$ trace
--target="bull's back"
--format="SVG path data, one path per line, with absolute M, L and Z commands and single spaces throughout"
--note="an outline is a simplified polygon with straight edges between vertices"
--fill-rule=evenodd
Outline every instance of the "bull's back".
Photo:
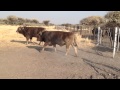
M 69 41 L 73 40 L 74 37 L 74 33 L 68 32 L 54 31 L 45 31 L 43 34 L 43 41 L 47 42 L 51 42 L 53 44 L 57 44 L 62 45 L 66 44 L 67 41 Z
M 51 39 L 55 37 L 56 38 L 60 38 L 64 39 L 70 37 L 74 35 L 75 34 L 71 32 L 67 32 L 57 31 L 45 31 L 44 33 L 43 31 L 43 36 L 47 37 Z
M 35 37 L 41 32 L 45 30 L 45 28 L 39 27 L 26 27 L 25 29 L 26 33 L 28 33 L 31 37 Z

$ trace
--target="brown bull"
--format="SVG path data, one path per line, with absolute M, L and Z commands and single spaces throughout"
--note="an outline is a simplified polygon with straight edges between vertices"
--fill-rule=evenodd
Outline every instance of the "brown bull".
M 26 37 L 26 43 L 27 45 L 30 38 L 30 42 L 31 41 L 33 37 L 37 37 L 37 35 L 41 32 L 45 30 L 45 28 L 39 27 L 18 27 L 17 31 L 15 31 L 21 34 L 25 36 L 23 37 Z
M 45 42 L 43 47 L 42 51 L 44 51 L 44 49 L 47 45 L 52 46 L 54 46 L 56 52 L 56 46 L 57 44 L 61 46 L 66 45 L 66 55 L 67 55 L 71 44 L 72 46 L 73 47 L 75 51 L 75 53 L 76 57 L 78 55 L 77 50 L 77 45 L 78 47 L 75 36 L 75 32 L 69 32 L 55 31 L 44 31 L 40 33 L 39 35 L 40 36 L 36 38 L 38 39 L 36 40 L 43 41 Z

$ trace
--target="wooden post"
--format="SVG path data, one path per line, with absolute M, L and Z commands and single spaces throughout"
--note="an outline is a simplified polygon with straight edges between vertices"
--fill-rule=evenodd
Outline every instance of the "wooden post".
M 114 59 L 116 49 L 117 39 L 117 32 L 118 30 L 116 26 L 115 31 L 115 35 L 114 44 L 113 53 L 113 57 Z

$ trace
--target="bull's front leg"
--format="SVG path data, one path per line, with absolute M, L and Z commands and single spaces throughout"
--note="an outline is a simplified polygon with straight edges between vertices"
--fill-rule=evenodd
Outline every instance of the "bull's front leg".
M 26 39 L 26 44 L 27 46 L 30 38 L 27 34 Z
M 32 43 L 32 39 L 30 39 L 31 44 Z
M 43 45 L 45 43 L 41 41 L 40 40 L 39 45 Z
M 32 41 L 32 37 L 30 37 L 30 42 L 34 44 Z
M 26 38 L 26 45 L 28 45 L 29 39 L 30 38 Z
M 41 45 L 41 41 L 40 41 L 38 45 Z
M 45 42 L 43 47 L 41 51 L 44 51 L 45 47 L 49 44 Z

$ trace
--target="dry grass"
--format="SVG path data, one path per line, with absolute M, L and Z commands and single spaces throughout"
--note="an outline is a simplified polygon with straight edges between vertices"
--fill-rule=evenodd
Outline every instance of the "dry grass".
M 16 43 L 9 43 L 13 40 L 16 39 L 17 40 L 21 40 L 19 39 L 23 38 L 23 36 L 19 34 L 16 33 L 16 31 L 19 26 L 15 26 L 5 25 L 1 25 L 0 28 L 0 32 L 1 36 L 0 34 L 0 40 L 1 44 L 0 47 L 6 47 L 6 46 L 10 47 L 14 45 L 15 46 L 19 46 L 19 44 L 15 45 L 14 44 Z M 20 44 L 20 46 L 21 46 L 21 45 Z
M 16 31 L 19 26 L 15 26 L 5 25 L 1 25 L 0 28 L 0 43 L 1 41 L 0 47 L 4 48 L 5 47 L 9 47 L 7 48 L 15 46 L 13 47 L 21 47 L 25 45 L 22 43 L 15 43 L 15 41 L 22 41 L 20 42 L 25 41 L 26 41 L 26 40 L 23 35 L 19 34 L 16 33 Z M 79 47 L 82 48 L 89 46 L 94 46 L 94 44 L 92 44 L 90 40 L 81 38 L 81 36 L 77 34 L 76 33 L 76 37 L 78 42 Z M 48 30 L 53 31 L 58 31 L 58 30 L 54 29 L 54 26 L 50 26 L 48 27 L 42 26 Z M 59 31 L 62 31 L 69 32 L 65 30 L 60 30 Z M 33 38 L 33 41 L 36 41 L 36 38 Z
M 83 38 L 82 39 L 80 35 L 76 35 L 77 40 L 79 48 L 94 47 L 95 46 L 92 42 L 92 41 L 87 38 L 88 39 Z

